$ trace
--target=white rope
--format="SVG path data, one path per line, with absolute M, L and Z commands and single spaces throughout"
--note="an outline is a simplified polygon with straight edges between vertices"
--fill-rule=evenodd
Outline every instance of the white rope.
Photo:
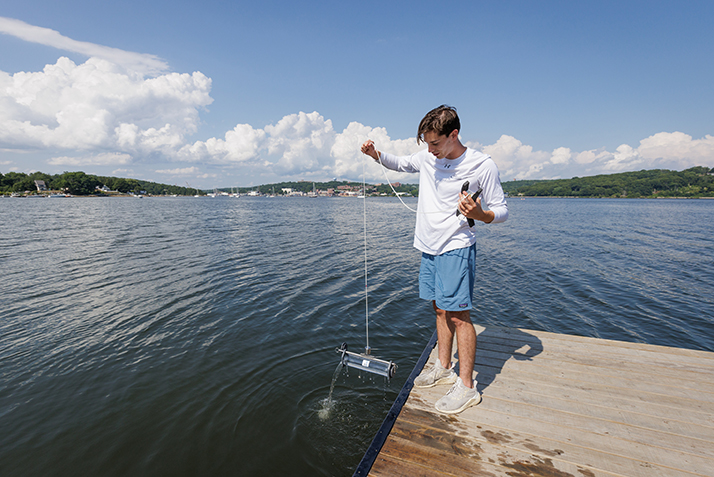
M 419 213 L 417 211 L 411 208 L 402 200 L 400 195 L 397 192 L 390 181 L 387 175 L 386 170 L 387 169 L 384 165 L 381 160 L 381 155 L 379 151 L 376 151 L 381 168 L 388 183 L 390 187 L 394 193 L 403 205 L 409 210 L 415 213 Z
M 368 294 L 368 271 L 367 248 L 367 225 L 366 202 L 366 172 L 364 162 L 363 163 L 363 187 L 362 192 L 363 200 L 364 244 L 365 288 L 365 312 L 366 318 L 365 317 L 366 326 L 366 346 L 365 350 L 366 354 L 370 354 L 369 339 L 369 317 Z
M 384 175 L 389 185 L 393 192 L 404 206 L 405 207 L 412 212 L 425 215 L 428 214 L 445 213 L 450 214 L 454 212 L 453 210 L 437 209 L 432 211 L 420 212 L 411 208 L 403 201 L 401 197 L 397 192 L 388 177 L 387 172 L 387 167 L 382 163 L 381 159 L 381 155 L 379 151 L 376 151 L 378 157 L 378 161 L 380 165 Z M 469 195 L 474 193 L 472 191 L 468 190 Z M 459 197 L 459 201 L 462 201 L 461 197 Z M 364 162 L 363 164 L 363 172 L 364 170 Z

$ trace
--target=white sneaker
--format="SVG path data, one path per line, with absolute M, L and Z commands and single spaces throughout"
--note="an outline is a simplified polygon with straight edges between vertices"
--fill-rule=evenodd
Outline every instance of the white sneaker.
M 447 414 L 456 414 L 461 412 L 467 408 L 476 405 L 480 403 L 482 398 L 476 387 L 476 382 L 473 383 L 474 388 L 467 388 L 464 384 L 460 377 L 447 393 L 447 394 L 436 402 L 435 407 L 439 412 Z
M 440 361 L 438 358 L 430 370 L 419 375 L 414 382 L 414 386 L 418 388 L 429 388 L 439 384 L 452 384 L 457 381 L 457 376 L 452 367 L 447 369 L 442 366 Z

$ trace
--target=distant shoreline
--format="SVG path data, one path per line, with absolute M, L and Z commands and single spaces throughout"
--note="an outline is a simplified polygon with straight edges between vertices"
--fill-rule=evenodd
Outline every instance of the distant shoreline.
M 52 196 L 44 194 L 24 194 L 18 195 L 4 194 L 0 194 L 0 198 L 52 199 L 73 198 L 202 198 L 213 199 L 217 198 L 206 195 L 201 195 L 198 197 L 191 195 L 153 195 L 149 194 L 135 195 L 127 194 L 79 195 Z M 588 196 L 508 196 L 506 200 L 561 199 L 601 199 L 624 200 L 690 200 L 707 199 L 712 200 L 714 197 L 685 197 L 681 196 L 677 197 L 610 197 Z M 246 194 L 239 197 L 252 199 L 257 198 L 316 198 L 306 195 L 301 196 L 295 195 L 281 195 L 269 196 L 265 195 L 255 196 L 251 196 Z M 359 198 L 358 196 L 354 196 L 332 195 L 334 196 L 316 196 L 320 198 Z M 367 198 L 395 198 L 398 196 L 392 195 L 384 196 L 378 195 L 368 195 Z M 418 198 L 418 196 L 401 196 L 408 198 Z M 227 199 L 231 197 L 221 197 Z
M 601 199 L 624 200 L 668 200 L 666 199 L 685 200 L 714 199 L 714 197 L 685 197 L 681 196 L 677 197 L 614 197 L 588 196 L 510 196 L 506 199 Z

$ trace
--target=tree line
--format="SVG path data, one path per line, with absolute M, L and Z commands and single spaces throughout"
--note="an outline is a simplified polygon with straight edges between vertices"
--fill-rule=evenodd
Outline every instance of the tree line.
M 299 182 L 291 181 L 266 184 L 250 188 L 242 187 L 235 190 L 242 195 L 251 191 L 256 191 L 262 194 L 274 194 L 279 195 L 283 194 L 282 189 L 291 189 L 295 191 L 299 191 L 306 194 L 312 192 L 313 188 L 313 183 L 316 190 L 324 190 L 333 189 L 337 191 L 339 186 L 348 186 L 354 189 L 361 189 L 363 184 L 359 182 L 333 180 L 324 182 L 300 181 Z M 367 193 L 372 193 L 394 195 L 388 183 L 377 186 L 367 183 L 366 185 Z M 395 191 L 418 196 L 418 185 L 412 184 L 401 184 L 395 187 Z M 218 189 L 230 193 L 231 188 Z
M 698 166 L 681 171 L 663 170 L 659 169 L 552 180 L 528 180 L 503 182 L 503 189 L 512 196 L 528 196 L 620 198 L 697 197 L 714 197 L 714 168 Z M 66 172 L 54 175 L 38 172 L 29 174 L 13 172 L 0 175 L 0 194 L 9 194 L 15 192 L 36 191 L 35 180 L 43 180 L 49 190 L 63 191 L 75 195 L 96 195 L 102 193 L 96 188 L 105 186 L 111 190 L 123 193 L 145 193 L 153 195 L 193 195 L 206 193 L 197 189 L 133 179 L 91 175 L 83 172 Z M 306 193 L 313 191 L 313 182 L 301 181 L 268 184 L 250 188 L 238 188 L 236 192 L 245 193 L 254 190 L 264 193 L 282 194 L 282 188 L 289 188 Z M 336 181 L 315 182 L 315 188 L 320 190 L 335 189 L 343 185 L 361 188 L 362 182 Z M 367 193 L 393 195 L 388 184 L 376 185 L 367 184 Z M 418 196 L 418 186 L 414 184 L 401 184 L 394 189 L 414 196 Z
M 689 198 L 714 197 L 714 168 L 698 166 L 681 171 L 675 171 L 658 169 L 583 177 L 576 177 L 568 179 L 521 181 L 504 182 L 503 187 L 510 195 L 531 196 L 610 198 L 642 198 L 685 197 Z
M 83 172 L 65 172 L 61 174 L 52 175 L 40 172 L 36 172 L 29 174 L 13 172 L 9 172 L 5 174 L 0 173 L 0 193 L 7 194 L 15 192 L 36 191 L 35 181 L 43 180 L 48 190 L 61 191 L 74 195 L 92 195 L 103 194 L 96 188 L 105 186 L 112 191 L 124 193 L 145 193 L 153 195 L 193 195 L 197 193 L 196 189 L 132 179 L 91 175 Z

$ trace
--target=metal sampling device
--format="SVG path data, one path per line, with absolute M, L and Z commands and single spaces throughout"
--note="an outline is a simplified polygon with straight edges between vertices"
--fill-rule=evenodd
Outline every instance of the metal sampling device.
M 348 351 L 348 347 L 347 343 L 342 343 L 340 347 L 335 350 L 341 354 L 341 363 L 345 366 L 351 367 L 359 370 L 381 375 L 390 379 L 395 375 L 397 366 L 394 362 L 380 359 L 369 354 L 370 349 L 367 347 L 364 353 L 356 353 Z
M 366 344 L 364 353 L 356 353 L 348 351 L 348 345 L 344 341 L 336 351 L 341 354 L 341 364 L 350 367 L 363 371 L 384 376 L 390 379 L 395 375 L 397 365 L 393 362 L 380 359 L 372 356 L 369 344 L 369 317 L 368 294 L 367 240 L 366 203 L 366 186 L 364 170 L 364 162 L 363 165 L 363 187 L 362 191 L 364 226 L 364 262 L 365 292 L 365 310 L 366 332 Z

